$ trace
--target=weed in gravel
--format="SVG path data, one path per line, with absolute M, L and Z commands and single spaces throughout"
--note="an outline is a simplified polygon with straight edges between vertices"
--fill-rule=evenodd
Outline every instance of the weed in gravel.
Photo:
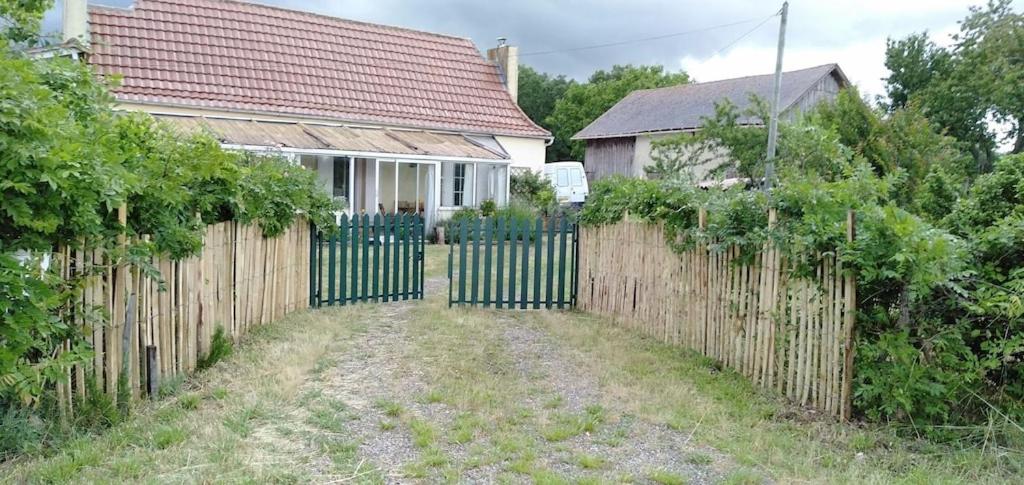
M 666 470 L 655 470 L 648 473 L 648 478 L 654 482 L 663 485 L 684 485 L 689 482 L 686 478 L 676 473 Z
M 396 423 L 390 420 L 383 419 L 378 422 L 378 428 L 382 431 L 389 431 L 395 429 Z
M 441 389 L 434 388 L 429 391 L 422 396 L 419 401 L 425 404 L 436 404 L 441 403 L 445 401 L 445 394 Z
M 436 440 L 438 432 L 436 427 L 431 423 L 425 420 L 417 418 L 412 418 L 407 421 L 412 436 L 414 445 L 421 449 L 424 449 L 434 444 Z
M 375 407 L 383 412 L 387 416 L 397 418 L 403 414 L 403 407 L 397 402 L 385 399 L 376 400 Z
M 556 409 L 561 407 L 564 403 L 564 399 L 561 395 L 556 395 L 543 403 L 543 407 L 546 409 Z
M 560 485 L 574 483 L 566 478 L 550 470 L 544 469 L 535 469 L 529 474 L 534 483 L 538 485 Z
M 579 435 L 585 433 L 594 433 L 600 424 L 604 422 L 605 418 L 605 411 L 600 405 L 591 405 L 586 408 L 583 414 L 567 414 L 561 413 L 554 416 L 553 422 L 544 427 L 541 433 L 546 440 L 552 442 L 562 441 Z
M 706 465 L 710 465 L 714 460 L 710 454 L 701 452 L 694 452 L 687 455 L 686 460 L 690 464 L 703 466 Z
M 602 468 L 607 464 L 606 460 L 598 456 L 583 453 L 576 456 L 575 461 L 581 468 L 588 469 L 598 469 Z
M 760 475 L 750 468 L 738 468 L 728 473 L 721 482 L 726 485 L 754 485 L 761 484 L 763 481 Z
M 334 433 L 339 433 L 345 430 L 347 421 L 350 419 L 344 409 L 340 410 L 330 405 L 320 405 L 313 409 L 308 419 L 308 423 L 320 429 Z
M 449 434 L 449 441 L 455 444 L 466 444 L 473 440 L 478 429 L 484 426 L 484 420 L 477 415 L 470 413 L 464 413 L 456 417 L 453 422 Z

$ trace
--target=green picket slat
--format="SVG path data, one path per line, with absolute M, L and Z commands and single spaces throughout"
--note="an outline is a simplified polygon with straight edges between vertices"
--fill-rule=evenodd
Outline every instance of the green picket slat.
M 351 234 L 350 243 L 351 247 L 350 274 L 349 300 L 353 302 L 357 301 L 358 295 L 358 279 L 359 247 L 358 243 L 359 237 L 358 230 L 359 228 L 357 215 L 353 215 L 351 222 Z
M 363 302 L 367 301 L 369 296 L 368 281 L 369 283 L 369 242 L 370 238 L 369 229 L 369 216 L 365 213 L 361 218 L 362 227 L 360 241 L 362 249 L 362 283 L 360 296 Z
M 420 266 L 419 262 L 421 258 L 419 239 L 421 234 L 421 225 L 419 215 L 414 215 L 412 223 L 413 227 L 412 234 L 413 257 L 412 268 L 412 298 L 417 299 L 421 298 L 420 289 Z
M 399 263 L 401 238 L 401 221 L 399 215 L 393 215 L 393 222 L 392 261 L 391 296 L 391 300 L 396 302 L 399 298 L 399 271 L 400 267 Z
M 317 273 L 316 269 L 319 258 L 316 257 L 316 246 L 321 236 L 312 223 L 310 221 L 310 241 L 309 252 L 310 256 L 309 277 L 309 287 L 310 291 L 309 296 L 309 304 L 310 308 L 314 308 L 318 306 L 318 298 L 315 293 L 318 289 L 318 283 L 314 281 L 314 278 Z
M 491 261 L 493 248 L 492 243 L 492 227 L 494 222 L 492 218 L 486 218 L 484 224 L 484 246 L 485 250 L 484 255 L 483 286 L 483 290 L 482 301 L 485 308 L 489 307 L 491 302 L 490 292 L 491 288 Z
M 336 256 L 336 244 L 337 242 L 335 236 L 332 234 L 329 239 L 328 256 L 328 305 L 334 305 L 335 293 L 335 280 L 336 276 L 334 263 Z
M 390 276 L 389 272 L 390 266 L 390 239 L 392 236 L 392 231 L 391 227 L 393 218 L 385 213 L 383 220 L 383 231 L 381 243 L 383 247 L 382 274 L 382 294 L 384 303 L 389 301 L 389 288 Z
M 467 250 L 466 246 L 466 242 L 468 235 L 468 226 L 467 221 L 463 220 L 459 224 L 459 281 L 458 302 L 460 306 L 465 303 L 466 291 L 466 254 Z
M 538 310 L 540 306 L 541 288 L 541 268 L 542 250 L 543 228 L 543 220 L 539 218 L 535 222 L 534 239 L 534 262 L 533 285 L 533 308 Z
M 555 226 L 554 220 L 550 219 L 547 222 L 546 244 L 547 242 L 547 257 L 545 266 L 546 280 L 545 303 L 545 308 L 549 310 L 552 306 L 553 296 L 554 263 L 555 253 L 555 234 L 554 230 Z
M 447 238 L 446 244 L 447 243 L 449 247 L 448 264 L 448 277 L 449 283 L 448 306 L 451 307 L 453 303 L 453 288 L 454 284 L 453 275 L 453 260 L 454 252 L 453 235 L 445 233 L 445 237 Z
M 566 241 L 567 221 L 565 217 L 562 217 L 560 222 L 559 235 L 558 289 L 557 306 L 558 309 L 564 309 L 565 297 L 564 291 L 565 289 L 566 253 Z
M 322 263 L 323 261 L 323 238 L 318 236 L 317 245 L 317 266 L 316 270 L 317 286 L 316 294 L 317 306 L 321 306 L 323 297 L 322 293 L 323 271 Z
M 348 251 L 349 221 L 348 216 L 343 214 L 339 226 L 339 245 L 340 251 L 338 264 L 339 270 L 339 291 L 338 300 L 342 305 L 346 304 L 347 296 L 347 267 Z
M 519 301 L 520 309 L 526 309 L 528 302 L 529 276 L 529 251 L 531 242 L 530 237 L 531 230 L 529 221 L 523 221 L 522 226 L 522 257 L 521 266 L 520 297 Z
M 510 235 L 509 242 L 510 246 L 509 253 L 508 280 L 509 286 L 508 299 L 506 302 L 508 308 L 514 308 L 516 291 L 517 264 L 517 255 L 518 251 L 516 246 L 518 237 L 517 231 L 518 225 L 517 221 L 513 219 L 509 219 L 510 231 Z
M 579 278 L 578 277 L 578 262 L 579 228 L 578 223 L 574 222 L 571 227 L 572 240 L 571 249 L 570 247 L 571 255 L 570 263 L 571 265 L 570 276 L 571 274 L 570 296 L 569 303 L 570 307 L 575 307 L 578 293 Z
M 380 294 L 380 277 L 379 273 L 380 263 L 379 259 L 380 247 L 379 241 L 381 233 L 381 215 L 378 213 L 373 216 L 373 236 L 372 240 L 373 252 L 372 294 L 373 302 L 379 302 Z
M 403 243 L 404 247 L 403 254 L 403 294 L 402 299 L 406 301 L 409 297 L 410 269 L 409 270 L 410 261 L 410 218 L 408 214 L 403 214 Z
M 425 219 L 421 216 L 418 217 L 419 225 L 419 240 L 420 256 L 418 262 L 420 276 L 419 283 L 419 298 L 424 298 L 425 282 L 426 277 L 425 272 L 426 243 L 425 230 Z
M 497 218 L 496 237 L 496 279 L 495 304 L 496 308 L 502 308 L 502 303 L 504 296 L 503 292 L 504 286 L 504 240 L 506 236 L 505 229 L 505 222 L 504 218 Z
M 479 271 L 479 264 L 480 260 L 479 255 L 480 249 L 479 245 L 480 239 L 480 218 L 474 218 L 472 228 L 472 253 L 471 276 L 471 286 L 470 290 L 471 298 L 471 305 L 476 306 L 478 301 Z

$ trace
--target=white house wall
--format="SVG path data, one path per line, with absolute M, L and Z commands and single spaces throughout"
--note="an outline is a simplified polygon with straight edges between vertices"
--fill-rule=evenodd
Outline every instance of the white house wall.
M 504 136 L 495 136 L 496 139 L 511 157 L 511 166 L 514 168 L 527 168 L 538 173 L 542 172 L 545 161 L 546 153 L 546 147 L 545 140 L 534 138 L 527 138 Z

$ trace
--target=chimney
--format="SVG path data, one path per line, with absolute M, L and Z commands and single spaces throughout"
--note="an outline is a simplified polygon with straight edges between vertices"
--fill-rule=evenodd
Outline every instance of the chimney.
M 76 40 L 82 44 L 87 46 L 90 42 L 88 31 L 87 0 L 64 0 L 62 22 L 62 41 L 66 42 Z
M 497 64 L 503 82 L 513 101 L 517 102 L 518 86 L 518 47 L 510 46 L 506 44 L 506 39 L 502 37 L 497 39 L 498 43 L 497 47 L 487 51 L 487 56 L 488 60 Z

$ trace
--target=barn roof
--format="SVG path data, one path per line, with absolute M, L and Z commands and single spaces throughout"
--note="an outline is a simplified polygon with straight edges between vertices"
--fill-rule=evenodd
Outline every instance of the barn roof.
M 634 91 L 611 108 L 572 138 L 579 140 L 628 136 L 646 133 L 693 130 L 701 127 L 705 118 L 714 116 L 716 103 L 728 100 L 742 110 L 750 105 L 750 94 L 769 100 L 772 93 L 774 74 L 767 74 L 716 81 Z M 782 113 L 795 104 L 825 76 L 834 76 L 842 87 L 850 84 L 837 64 L 827 64 L 783 73 L 780 109 Z M 739 123 L 756 124 L 761 123 L 760 119 L 740 119 Z
M 293 116 L 382 125 L 489 134 L 547 137 L 551 134 L 531 121 L 511 98 L 501 80 L 496 65 L 484 59 L 469 39 L 353 21 L 232 0 L 138 0 L 132 8 L 89 7 L 92 38 L 90 61 L 100 74 L 124 76 L 114 93 L 119 101 Z

